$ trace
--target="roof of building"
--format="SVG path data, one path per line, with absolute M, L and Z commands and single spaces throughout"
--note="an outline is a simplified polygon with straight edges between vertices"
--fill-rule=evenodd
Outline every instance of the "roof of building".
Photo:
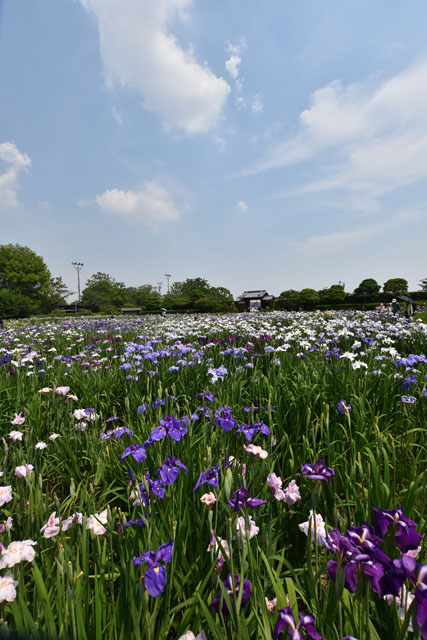
M 252 290 L 248 291 L 244 291 L 240 297 L 239 296 L 239 300 L 246 299 L 261 299 L 267 297 L 273 298 L 271 297 L 273 296 L 269 296 L 267 291 L 265 290 Z

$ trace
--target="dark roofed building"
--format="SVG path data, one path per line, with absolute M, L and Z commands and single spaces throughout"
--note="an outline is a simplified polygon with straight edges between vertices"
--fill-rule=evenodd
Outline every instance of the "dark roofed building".
M 252 290 L 250 291 L 244 291 L 238 299 L 236 303 L 238 311 L 252 311 L 260 309 L 265 309 L 268 307 L 272 307 L 274 296 L 269 295 L 266 290 Z

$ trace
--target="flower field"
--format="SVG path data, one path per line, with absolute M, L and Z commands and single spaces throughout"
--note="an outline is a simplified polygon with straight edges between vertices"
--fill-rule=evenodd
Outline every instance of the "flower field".
M 427 324 L 362 313 L 273 313 L 251 315 L 95 318 L 9 324 L 0 331 L 0 417 L 2 444 L 0 503 L 0 630 L 12 629 L 27 638 L 191 640 L 268 639 L 285 638 L 317 640 L 427 638 L 427 567 L 425 563 L 427 410 Z

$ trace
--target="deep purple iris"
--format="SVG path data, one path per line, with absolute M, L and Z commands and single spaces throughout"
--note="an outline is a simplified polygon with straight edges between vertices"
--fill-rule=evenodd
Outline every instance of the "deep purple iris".
M 196 398 L 201 397 L 202 397 L 211 403 L 217 395 L 210 392 L 205 392 L 207 393 L 200 393 L 195 395 Z
M 160 420 L 160 425 L 152 431 L 147 442 L 148 444 L 152 444 L 153 442 L 162 440 L 167 434 L 172 439 L 176 441 L 181 441 L 188 430 L 187 424 L 187 420 L 185 417 L 181 420 L 169 415 L 165 418 Z
M 340 398 L 340 399 L 337 405 L 337 409 L 339 413 L 344 415 L 349 413 L 352 409 L 351 405 L 346 403 L 343 398 Z
M 263 421 L 248 425 L 243 423 L 242 423 L 236 431 L 236 433 L 243 433 L 247 440 L 247 441 L 251 442 L 254 436 L 257 432 L 261 432 L 265 435 L 270 435 L 270 431 L 268 427 Z
M 163 464 L 156 472 L 160 477 L 162 484 L 165 486 L 173 484 L 177 480 L 179 473 L 179 468 L 182 468 L 188 474 L 188 470 L 182 462 L 178 459 L 170 456 L 165 461 Z
M 317 632 L 313 625 L 315 619 L 313 615 L 307 615 L 300 613 L 298 623 L 296 623 L 291 606 L 286 608 L 279 610 L 279 615 L 276 626 L 275 633 L 275 640 L 279 638 L 283 629 L 288 628 L 287 633 L 294 640 L 306 640 L 300 631 L 300 629 L 304 629 L 307 640 L 322 640 L 322 636 Z
M 199 489 L 201 485 L 207 483 L 215 488 L 218 486 L 219 481 L 218 472 L 220 468 L 220 464 L 216 466 L 211 466 L 209 470 L 205 472 L 203 470 L 200 474 L 195 486 L 194 491 L 195 493 Z
M 240 579 L 238 575 L 234 575 L 234 581 L 232 575 L 230 572 L 223 584 L 230 598 L 231 603 L 234 603 L 234 594 L 238 597 L 240 589 Z M 245 580 L 243 586 L 243 591 L 241 601 L 241 608 L 245 607 L 252 595 L 252 591 L 250 585 L 250 580 Z M 217 613 L 219 613 L 220 604 L 222 595 L 222 591 L 219 591 L 216 599 L 212 601 L 211 608 Z M 223 615 L 229 616 L 230 614 L 225 598 L 223 598 L 222 606 L 221 610 Z M 233 591 L 233 582 L 234 584 L 234 592 Z
M 141 463 L 146 459 L 146 452 L 145 445 L 137 444 L 132 444 L 125 449 L 121 457 L 122 462 L 127 456 L 131 454 L 133 458 L 134 458 L 136 462 Z
M 394 536 L 396 544 L 402 553 L 406 553 L 410 550 L 415 550 L 419 545 L 422 537 L 415 529 L 417 524 L 406 516 L 405 516 L 401 507 L 395 510 L 391 509 L 384 510 L 373 508 L 375 520 L 375 530 L 378 535 L 382 537 L 387 534 L 390 536 Z
M 144 575 L 144 580 L 145 586 L 149 594 L 154 597 L 158 597 L 164 591 L 167 581 L 166 569 L 161 562 L 170 562 L 172 557 L 174 542 L 172 539 L 170 542 L 162 544 L 156 551 L 145 552 L 139 556 L 134 556 L 133 561 L 134 567 L 146 562 L 148 564 L 148 568 Z
M 307 478 L 313 480 L 326 482 L 330 478 L 334 476 L 335 474 L 334 470 L 324 465 L 323 459 L 319 459 L 314 465 L 308 463 L 303 466 L 301 470 L 302 474 L 307 475 Z
M 228 407 L 222 407 L 215 412 L 215 423 L 220 426 L 226 432 L 230 430 L 238 425 L 238 421 L 232 416 L 231 408 L 227 406 Z
M 263 500 L 253 497 L 249 498 L 247 488 L 243 487 L 233 493 L 233 494 L 229 501 L 229 505 L 232 507 L 234 512 L 238 513 L 242 507 L 249 506 L 250 508 L 254 508 L 267 503 L 267 501 Z

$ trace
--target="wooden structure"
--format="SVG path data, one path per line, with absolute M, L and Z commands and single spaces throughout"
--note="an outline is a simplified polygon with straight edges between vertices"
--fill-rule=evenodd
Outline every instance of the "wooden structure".
M 267 290 L 252 290 L 248 291 L 244 291 L 236 302 L 237 309 L 239 312 L 246 311 L 253 311 L 271 309 L 274 300 L 274 296 L 268 294 Z

